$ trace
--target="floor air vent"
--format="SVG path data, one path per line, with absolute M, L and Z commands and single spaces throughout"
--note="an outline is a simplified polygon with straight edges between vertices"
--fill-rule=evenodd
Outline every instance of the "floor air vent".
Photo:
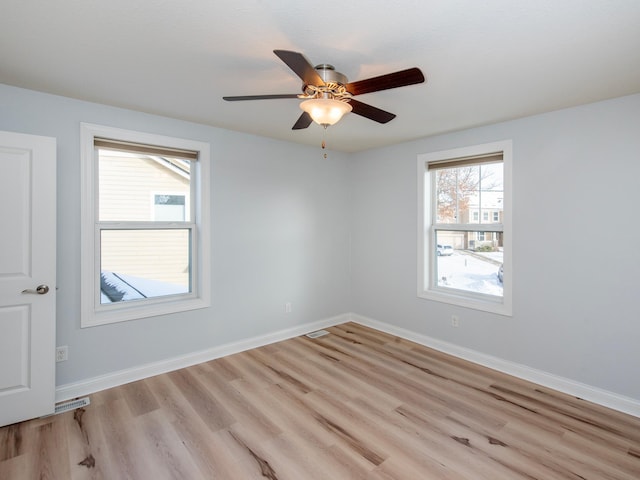
M 64 413 L 65 412 L 87 406 L 91 403 L 89 397 L 83 397 L 83 398 L 62 402 L 56 405 L 55 408 L 54 414 Z
M 306 337 L 313 339 L 329 334 L 329 332 L 325 330 L 320 330 L 316 331 L 306 334 Z

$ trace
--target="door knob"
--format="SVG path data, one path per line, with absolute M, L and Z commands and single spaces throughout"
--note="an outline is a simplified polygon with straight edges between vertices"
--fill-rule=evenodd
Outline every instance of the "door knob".
M 48 293 L 49 289 L 50 288 L 46 285 L 39 285 L 35 290 L 31 289 L 26 289 L 21 292 L 21 293 L 26 294 L 24 293 L 33 294 L 38 294 L 42 295 Z

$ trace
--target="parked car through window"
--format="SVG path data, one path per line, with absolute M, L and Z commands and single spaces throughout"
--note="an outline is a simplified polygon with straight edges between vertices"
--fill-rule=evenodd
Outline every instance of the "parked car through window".
M 439 245 L 438 243 L 437 248 L 437 255 L 440 256 L 448 256 L 452 255 L 453 251 L 453 250 L 452 246 L 448 245 Z

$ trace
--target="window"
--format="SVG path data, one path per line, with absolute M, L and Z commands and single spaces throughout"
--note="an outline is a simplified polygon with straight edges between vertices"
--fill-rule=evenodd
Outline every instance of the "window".
M 81 124 L 82 157 L 82 313 L 81 326 L 85 327 L 206 307 L 209 303 L 209 194 L 203 183 L 209 176 L 209 145 L 205 143 L 88 124 Z
M 184 221 L 189 216 L 185 209 L 186 195 L 184 194 L 175 194 L 171 195 L 167 194 L 153 194 L 154 216 L 154 220 L 159 221 Z
M 505 141 L 418 156 L 419 199 L 419 234 L 418 297 L 511 316 L 512 277 L 511 272 L 511 193 L 510 186 L 511 164 L 511 141 Z M 439 253 L 442 245 L 451 246 L 453 253 L 445 256 Z

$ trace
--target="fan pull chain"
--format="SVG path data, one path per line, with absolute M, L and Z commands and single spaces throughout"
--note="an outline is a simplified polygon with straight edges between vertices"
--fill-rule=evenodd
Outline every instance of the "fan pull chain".
M 326 144 L 325 139 L 326 135 L 327 125 L 323 125 L 323 136 L 321 144 L 321 148 L 324 150 L 326 148 Z M 327 154 L 326 151 L 323 155 L 323 158 L 327 159 Z

